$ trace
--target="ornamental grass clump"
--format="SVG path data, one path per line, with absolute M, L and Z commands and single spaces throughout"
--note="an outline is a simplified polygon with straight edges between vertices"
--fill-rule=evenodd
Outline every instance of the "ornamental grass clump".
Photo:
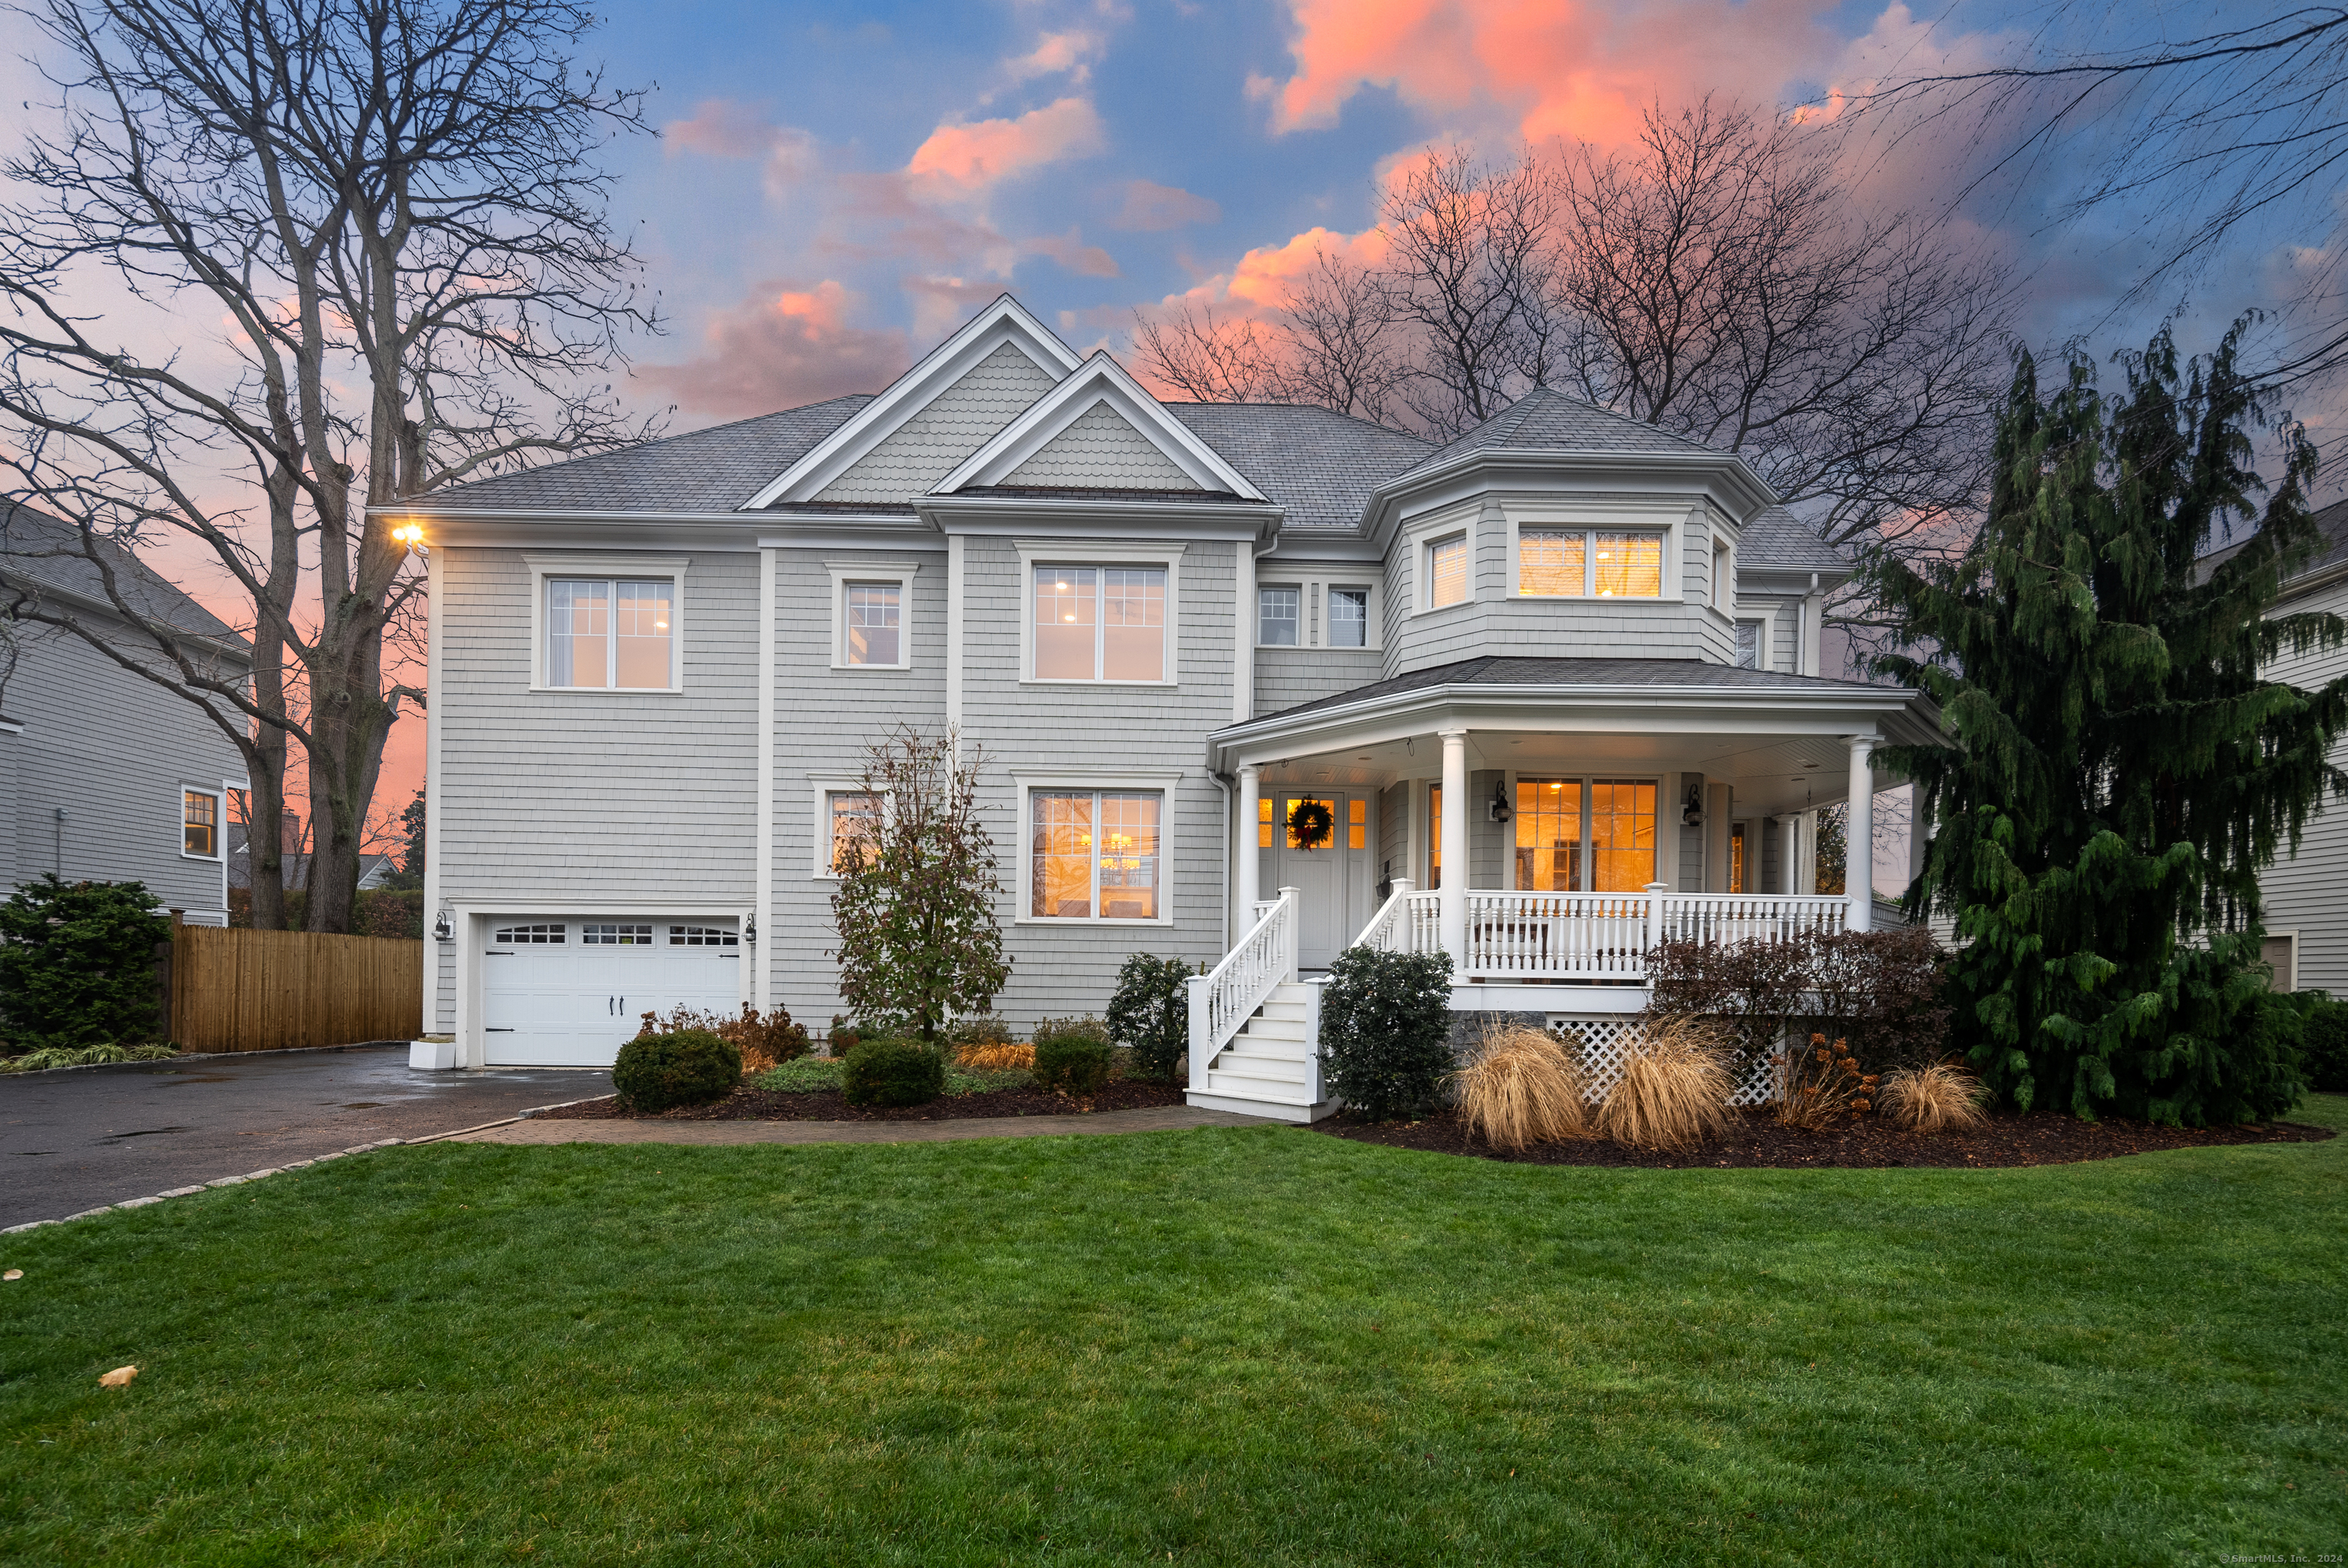
M 1499 1149 L 1517 1152 L 1530 1144 L 1582 1136 L 1587 1118 L 1583 1074 L 1574 1052 L 1554 1035 L 1529 1025 L 1516 1024 L 1488 1030 L 1468 1065 L 1449 1075 L 1457 1103 L 1467 1130 Z
M 1620 1072 L 1595 1114 L 1594 1128 L 1600 1134 L 1632 1148 L 1683 1151 L 1725 1132 L 1732 1122 L 1728 1101 L 1734 1090 L 1733 1050 L 1721 1027 L 1706 1019 L 1681 1018 L 1645 1024 L 1625 1038 Z
M 1879 1075 L 1867 1073 L 1841 1039 L 1829 1043 L 1822 1033 L 1812 1033 L 1807 1048 L 1779 1054 L 1776 1060 L 1776 1116 L 1780 1124 L 1815 1131 L 1871 1110 L 1881 1082 Z
M 1982 1106 L 1982 1091 L 1979 1080 L 1954 1063 L 1935 1063 L 1890 1074 L 1882 1086 L 1881 1103 L 1884 1113 L 1899 1125 L 1923 1133 L 1968 1131 L 1983 1126 L 1988 1119 Z
M 976 1072 L 996 1072 L 1034 1069 L 1036 1050 L 1033 1045 L 1011 1041 L 961 1044 L 954 1052 L 954 1065 Z
M 613 1087 L 623 1106 L 633 1112 L 651 1114 L 680 1106 L 710 1102 L 726 1097 L 742 1077 L 742 1057 L 737 1048 L 709 1030 L 687 1029 L 665 1032 L 646 1031 L 621 1047 L 613 1071 Z

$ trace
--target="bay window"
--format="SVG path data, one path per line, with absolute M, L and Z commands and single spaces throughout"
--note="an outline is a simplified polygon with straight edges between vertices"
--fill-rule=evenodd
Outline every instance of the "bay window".
M 1426 603 L 1428 608 L 1440 608 L 1468 601 L 1469 596 L 1469 543 L 1462 534 L 1433 542 L 1426 548 Z
M 1522 597 L 1661 598 L 1663 591 L 1664 535 L 1660 532 L 1526 528 L 1518 533 L 1518 594 Z
M 1160 830 L 1163 794 L 1153 791 L 1032 790 L 1028 794 L 1031 866 L 1028 913 L 1035 917 L 1053 919 L 1152 920 L 1162 918 Z
M 1033 631 L 1033 677 L 1039 680 L 1162 682 L 1168 679 L 1169 572 L 1163 567 L 1038 566 L 1034 569 Z

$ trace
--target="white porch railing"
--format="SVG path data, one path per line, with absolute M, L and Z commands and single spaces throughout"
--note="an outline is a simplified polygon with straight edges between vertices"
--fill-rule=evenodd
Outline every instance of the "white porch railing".
M 1188 1056 L 1190 1088 L 1204 1091 L 1210 1063 L 1280 984 L 1297 979 L 1299 942 L 1298 889 L 1283 886 L 1275 901 L 1256 904 L 1257 921 L 1210 973 L 1188 979 Z
M 1643 981 L 1650 948 L 1666 938 L 1726 944 L 1788 941 L 1810 932 L 1838 933 L 1849 927 L 1849 900 L 1839 896 L 1774 896 L 1659 893 L 1568 893 L 1468 890 L 1466 894 L 1466 950 L 1454 970 L 1458 980 Z M 1387 951 L 1442 951 L 1439 892 L 1411 890 L 1400 885 L 1357 938 L 1356 942 Z

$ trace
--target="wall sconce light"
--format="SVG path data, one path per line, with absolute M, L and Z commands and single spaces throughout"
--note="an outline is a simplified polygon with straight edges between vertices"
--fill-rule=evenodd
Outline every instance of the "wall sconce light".
M 758 939 L 755 914 L 745 916 L 742 933 L 744 943 L 755 947 Z
M 438 913 L 433 927 L 433 935 L 436 940 L 445 942 L 453 940 L 453 924 L 450 911 L 444 907 Z
M 1506 794 L 1504 780 L 1496 784 L 1492 797 L 1488 803 L 1488 821 L 1498 824 L 1505 824 L 1512 819 L 1513 812 Z
M 1703 818 L 1701 786 L 1697 784 L 1691 784 L 1684 809 L 1683 825 L 1691 826 L 1701 825 Z

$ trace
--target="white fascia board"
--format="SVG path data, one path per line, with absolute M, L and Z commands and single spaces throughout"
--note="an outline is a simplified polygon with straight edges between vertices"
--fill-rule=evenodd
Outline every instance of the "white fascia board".
M 1008 341 L 1055 379 L 1072 374 L 1083 362 L 1055 333 L 1004 292 L 747 502 L 742 510 L 756 511 L 784 502 L 810 500 L 937 395 Z
M 1274 542 L 1272 549 L 1258 557 L 1260 569 L 1299 569 L 1324 564 L 1344 568 L 1382 565 L 1385 553 L 1373 543 L 1354 534 L 1323 529 L 1284 531 Z
M 1875 730 L 1888 744 L 1938 743 L 1937 711 L 1921 693 L 1910 689 L 1854 687 L 1813 692 L 1642 685 L 1510 686 L 1459 684 L 1391 694 L 1284 718 L 1277 716 L 1214 732 L 1208 739 L 1220 771 L 1250 762 L 1392 741 L 1455 725 L 1476 731 L 1517 731 L 1534 723 L 1565 733 L 1675 734 L 1738 733 L 1828 738 Z
M 956 496 L 922 497 L 916 506 L 923 519 L 945 534 L 1034 536 L 1061 534 L 1076 537 L 1162 539 L 1244 539 L 1260 542 L 1276 536 L 1283 513 L 1277 507 L 1246 502 L 1076 499 Z
M 1378 488 L 1365 508 L 1362 531 L 1383 546 L 1397 527 L 1406 501 L 1416 511 L 1496 487 L 1490 481 L 1499 477 L 1510 487 L 1544 487 L 1569 495 L 1596 480 L 1597 487 L 1701 493 L 1737 526 L 1779 498 L 1742 459 L 1728 454 L 1664 454 L 1605 451 L 1488 449 L 1465 453 L 1433 468 L 1413 470 Z
M 1268 498 L 1185 425 L 1176 419 L 1105 351 L 1099 351 L 977 450 L 934 487 L 932 495 L 945 496 L 971 487 L 997 485 L 1095 405 L 1106 402 L 1204 489 L 1225 491 L 1259 503 Z

